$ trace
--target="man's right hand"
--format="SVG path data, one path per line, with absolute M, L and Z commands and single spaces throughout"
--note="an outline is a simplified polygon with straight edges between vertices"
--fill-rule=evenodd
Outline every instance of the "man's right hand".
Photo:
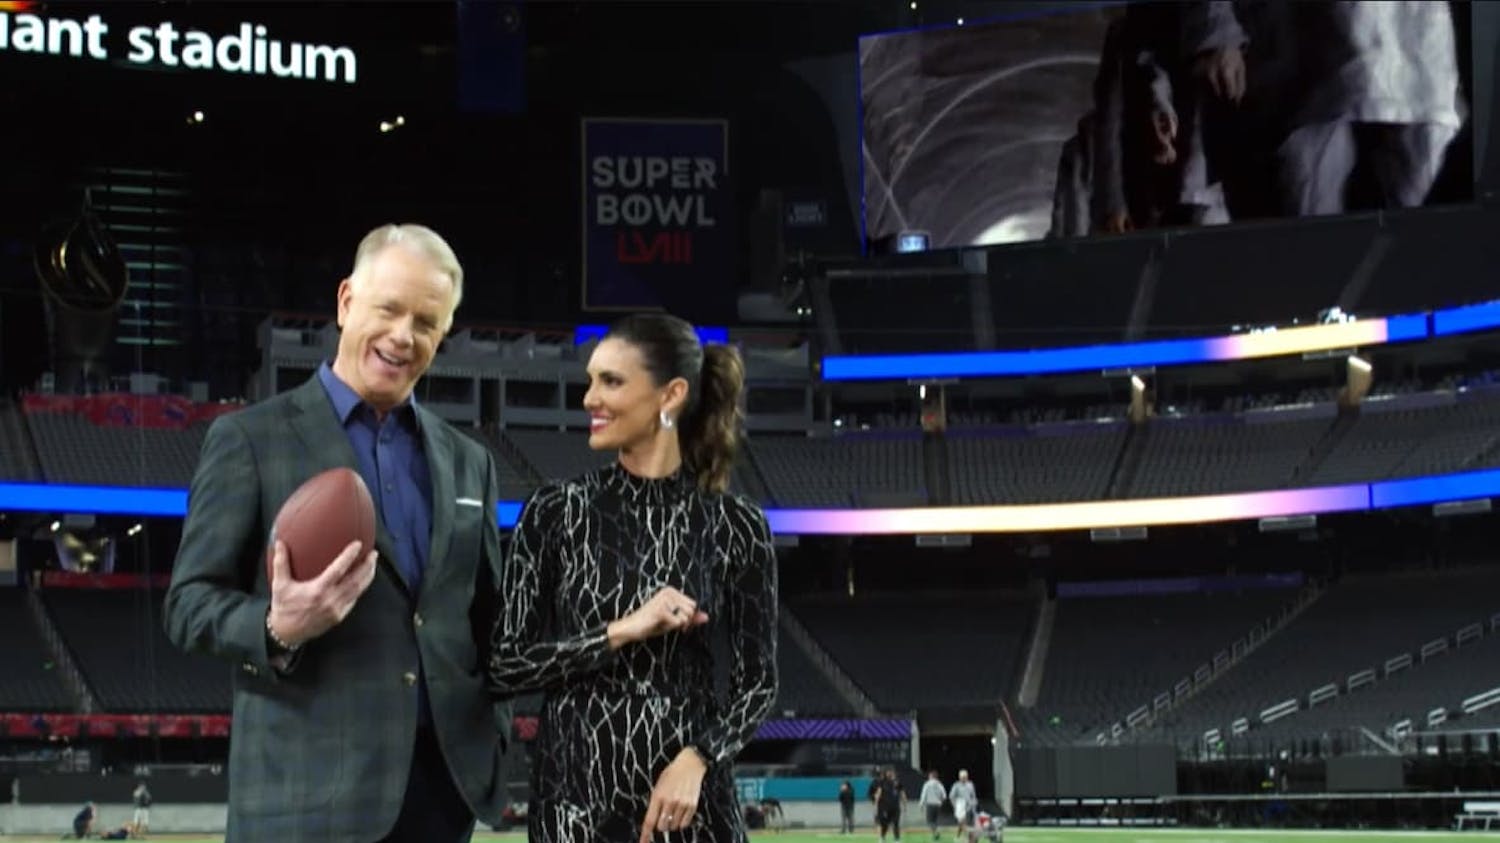
M 272 554 L 271 606 L 268 624 L 276 637 L 288 645 L 295 647 L 322 635 L 346 617 L 359 597 L 372 583 L 375 575 L 378 552 L 373 550 L 363 555 L 360 541 L 351 542 L 318 577 L 301 583 L 292 577 L 285 544 L 278 540 Z

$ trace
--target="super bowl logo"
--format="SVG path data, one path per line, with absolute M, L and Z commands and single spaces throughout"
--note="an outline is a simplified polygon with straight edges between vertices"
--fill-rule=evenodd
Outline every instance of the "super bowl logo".
M 591 160 L 591 181 L 595 190 L 593 208 L 596 225 L 616 227 L 616 259 L 622 263 L 646 264 L 653 263 L 691 264 L 693 260 L 693 229 L 714 227 L 717 223 L 708 208 L 708 196 L 718 188 L 719 165 L 713 158 L 681 156 L 624 156 L 598 155 Z
M 724 120 L 698 119 L 665 120 L 588 118 L 583 121 L 583 222 L 585 306 L 613 309 L 664 306 L 670 301 L 680 304 L 684 293 L 732 278 L 732 191 L 728 179 L 728 127 Z

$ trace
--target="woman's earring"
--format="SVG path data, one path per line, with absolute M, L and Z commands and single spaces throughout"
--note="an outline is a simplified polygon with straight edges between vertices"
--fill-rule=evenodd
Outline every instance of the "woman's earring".
M 675 421 L 665 410 L 661 410 L 659 417 L 660 425 L 663 429 L 670 430 L 675 427 Z

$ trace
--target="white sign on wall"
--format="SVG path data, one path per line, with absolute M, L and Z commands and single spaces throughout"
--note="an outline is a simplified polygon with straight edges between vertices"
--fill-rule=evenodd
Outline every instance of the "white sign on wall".
M 271 38 L 267 25 L 242 22 L 234 33 L 216 35 L 163 22 L 154 26 L 136 25 L 124 32 L 124 60 L 132 64 L 308 80 L 319 80 L 355 84 L 358 73 L 356 53 L 349 47 L 287 41 Z M 98 13 L 81 20 L 21 12 L 0 11 L 0 51 L 80 58 L 103 61 L 111 59 L 110 26 Z

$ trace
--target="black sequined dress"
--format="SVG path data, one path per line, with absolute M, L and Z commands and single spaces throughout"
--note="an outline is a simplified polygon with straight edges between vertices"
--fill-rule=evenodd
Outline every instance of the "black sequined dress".
M 734 495 L 702 492 L 684 471 L 665 479 L 642 479 L 616 464 L 535 492 L 515 528 L 500 585 L 501 616 L 497 620 L 489 669 L 491 688 L 500 697 L 541 689 L 544 699 L 532 769 L 529 839 L 532 843 L 596 840 L 636 842 L 657 775 L 686 747 L 695 747 L 711 761 L 693 825 L 667 840 L 729 842 L 746 839 L 732 777 L 732 760 L 761 724 L 776 695 L 776 563 L 769 529 L 760 508 Z M 608 623 L 631 612 L 668 584 L 685 592 L 710 616 L 707 625 L 610 650 L 605 631 Z M 730 694 L 722 701 L 714 691 L 713 634 L 728 642 Z

